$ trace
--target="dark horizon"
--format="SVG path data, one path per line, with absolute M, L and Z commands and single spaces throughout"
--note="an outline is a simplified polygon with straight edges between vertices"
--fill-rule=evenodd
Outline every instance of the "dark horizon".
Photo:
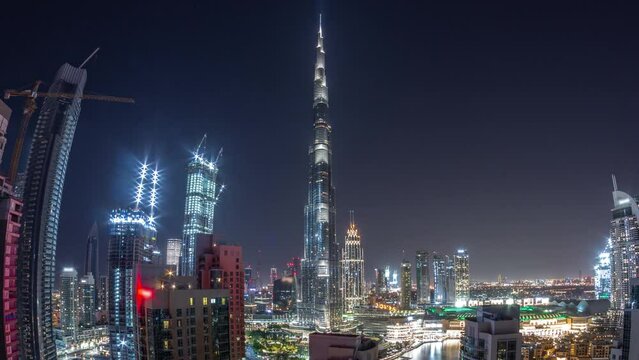
M 302 254 L 307 172 L 307 148 L 312 136 L 312 103 L 314 47 L 318 13 L 322 11 L 333 131 L 333 179 L 336 185 L 337 239 L 342 243 L 351 208 L 361 231 L 368 280 L 372 280 L 372 269 L 388 264 L 397 269 L 404 256 L 413 262 L 417 248 L 449 254 L 461 246 L 469 251 L 472 280 L 495 280 L 499 272 L 513 279 L 589 275 L 608 234 L 612 202 L 610 174 L 616 173 L 620 190 L 639 194 L 639 169 L 631 160 L 639 124 L 639 50 L 635 41 L 639 28 L 630 10 L 593 2 L 538 3 L 525 8 L 508 3 L 454 5 L 413 3 L 327 2 L 318 7 L 311 2 L 286 1 L 269 3 L 249 2 L 225 4 L 176 3 L 132 4 L 94 9 L 91 5 L 9 4 L 0 19 L 12 35 L 5 38 L 0 65 L 0 89 L 18 88 L 39 79 L 50 83 L 57 68 L 65 62 L 77 65 L 99 45 L 100 53 L 87 64 L 88 78 L 85 92 L 136 98 L 136 105 L 84 101 L 66 175 L 57 251 L 57 269 L 70 265 L 82 269 L 86 238 L 94 221 L 100 221 L 101 247 L 106 250 L 105 223 L 109 209 L 130 205 L 137 160 L 157 161 L 163 173 L 159 212 L 159 241 L 182 236 L 186 162 L 205 132 L 212 153 L 224 146 L 220 177 L 227 187 L 216 210 L 215 228 L 221 239 L 244 246 L 245 264 L 261 265 L 262 277 L 273 264 L 281 270 L 288 259 Z M 6 100 L 13 111 L 2 168 L 7 169 L 23 100 Z

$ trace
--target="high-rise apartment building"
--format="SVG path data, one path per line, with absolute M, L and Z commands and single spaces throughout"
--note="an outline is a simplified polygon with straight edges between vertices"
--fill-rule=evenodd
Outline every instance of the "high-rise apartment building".
M 339 249 L 335 232 L 335 198 L 332 180 L 332 159 L 331 136 L 332 130 L 328 115 L 329 110 L 327 80 L 326 81 L 324 40 L 320 21 L 316 47 L 316 59 L 314 77 L 314 97 L 313 101 L 314 119 L 314 133 L 313 142 L 309 148 L 309 170 L 307 203 L 304 210 L 305 219 L 304 256 L 302 262 L 301 301 L 298 307 L 298 318 L 301 323 L 323 329 L 329 329 L 337 327 L 341 319 L 341 306 L 339 266 Z
M 409 310 L 411 307 L 412 276 L 411 262 L 407 260 L 403 260 L 401 264 L 401 270 L 400 293 L 400 308 L 404 310 Z
M 470 298 L 470 278 L 469 255 L 465 249 L 459 249 L 454 256 L 453 261 L 455 281 L 455 301 L 459 303 L 462 302 L 465 304 Z
M 623 320 L 622 341 L 622 356 L 620 360 L 639 360 L 639 278 L 632 278 L 629 283 L 630 299 L 628 304 L 624 310 Z
M 611 291 L 611 260 L 610 247 L 611 243 L 610 238 L 604 250 L 598 254 L 594 268 L 595 293 L 598 299 L 609 299 Z
M 94 277 L 92 273 L 88 273 L 79 279 L 78 288 L 78 320 L 80 328 L 90 328 L 94 326 L 96 322 L 95 320 L 96 316 L 96 305 L 95 301 L 97 297 L 96 294 L 96 286 Z
M 477 316 L 473 318 L 465 318 L 465 324 L 464 331 L 461 342 L 460 355 L 461 360 L 521 360 L 521 352 L 522 338 L 519 332 L 520 314 L 519 306 L 515 305 L 509 305 L 505 306 L 497 305 L 491 306 L 482 306 L 477 309 Z
M 429 253 L 424 250 L 418 250 L 416 253 L 416 263 L 415 270 L 416 274 L 417 296 L 417 300 L 418 304 L 430 304 L 430 270 Z
M 78 317 L 77 319 L 78 310 L 77 307 L 78 299 L 77 295 L 78 283 L 77 271 L 73 267 L 63 268 L 60 278 L 60 326 L 64 336 L 76 338 L 77 334 Z
M 269 283 L 271 286 L 275 283 L 273 282 L 279 278 L 277 268 L 273 267 L 271 267 L 270 272 L 270 283 Z
M 384 273 L 381 269 L 377 268 L 375 270 L 375 276 L 376 282 L 375 284 L 376 288 L 375 290 L 377 295 L 379 295 L 385 292 L 386 290 L 385 282 Z
M 346 312 L 352 312 L 355 307 L 363 305 L 365 301 L 364 255 L 359 230 L 354 220 L 353 214 L 351 211 L 351 217 L 349 226 L 346 234 L 342 256 L 342 264 L 341 268 L 342 278 L 342 303 Z
M 455 294 L 456 296 L 456 274 L 455 269 L 454 258 L 445 254 L 446 271 L 445 284 L 445 301 L 443 302 L 450 304 L 454 304 L 456 301 Z
M 167 282 L 160 280 L 161 286 L 155 288 L 139 287 L 140 309 L 138 314 L 140 326 L 140 353 L 138 358 L 151 360 L 162 359 L 227 360 L 231 359 L 230 352 L 229 325 L 229 291 L 224 289 L 197 289 L 191 286 L 185 286 L 186 280 L 195 279 L 190 277 L 174 277 L 171 281 Z
M 610 226 L 611 255 L 611 308 L 621 311 L 630 300 L 629 281 L 639 274 L 639 209 L 637 200 L 628 194 L 617 189 L 616 180 L 613 175 L 613 195 L 614 207 L 612 210 L 612 218 Z
M 445 304 L 447 301 L 447 263 L 445 257 L 435 252 L 433 252 L 432 255 L 433 276 L 434 296 L 434 300 L 433 298 L 435 304 Z
M 8 126 L 12 111 L 1 99 L 0 101 L 0 164 L 2 163 L 4 151 L 5 149 L 7 140 L 6 135 Z
M 96 302 L 97 310 L 102 311 L 108 311 L 109 294 L 108 290 L 109 290 L 108 276 L 103 275 L 98 278 L 96 289 L 98 301 Z
M 165 261 L 167 266 L 171 266 L 176 273 L 179 273 L 180 254 L 181 254 L 182 240 L 180 239 L 167 239 L 166 255 L 166 259 Z
M 19 343 L 18 314 L 17 272 L 18 266 L 18 251 L 20 232 L 20 223 L 22 215 L 22 203 L 13 194 L 11 185 L 6 182 L 6 178 L 0 176 L 0 250 L 1 254 L 0 259 L 1 264 L 0 268 L 2 285 L 2 294 L 0 324 L 0 357 L 9 360 L 18 360 L 20 353 Z
M 139 353 L 138 324 L 137 310 L 139 301 L 137 292 L 139 275 L 138 270 L 141 263 L 148 262 L 149 256 L 148 252 L 149 246 L 154 240 L 156 231 L 155 226 L 148 215 L 143 211 L 138 209 L 118 209 L 112 211 L 109 218 L 108 275 L 108 295 L 110 351 L 112 359 L 136 360 Z
M 18 284 L 20 297 L 18 305 L 21 350 L 23 358 L 48 360 L 56 358 L 56 348 L 54 340 L 52 318 L 52 293 L 55 281 L 55 261 L 59 214 L 67 164 L 75 130 L 80 114 L 80 99 L 54 98 L 47 97 L 44 101 L 37 121 L 29 155 L 23 198 L 24 204 L 19 252 Z M 58 71 L 47 93 L 69 93 L 82 95 L 87 75 L 86 70 L 65 63 Z
M 187 169 L 187 182 L 185 206 L 183 236 L 179 270 L 179 274 L 183 276 L 195 276 L 197 239 L 199 234 L 213 234 L 214 222 L 214 212 L 217 199 L 217 177 L 218 171 L 217 162 L 212 159 L 208 159 L 205 150 L 204 143 L 206 139 L 206 134 L 202 141 L 194 153 L 193 158 L 188 164 Z M 220 186 L 220 191 L 224 188 Z
M 242 248 L 237 245 L 230 245 L 217 242 L 213 235 L 200 235 L 197 241 L 199 245 L 197 271 L 199 284 L 202 289 L 229 289 L 229 306 L 231 354 L 231 360 L 241 359 L 245 353 L 244 308 L 244 269 L 242 257 Z

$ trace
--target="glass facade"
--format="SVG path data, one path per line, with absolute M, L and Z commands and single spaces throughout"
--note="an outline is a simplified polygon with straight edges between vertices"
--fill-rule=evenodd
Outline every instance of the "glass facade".
M 455 302 L 467 302 L 470 297 L 470 280 L 469 257 L 467 251 L 463 249 L 459 249 L 454 257 L 455 289 L 454 287 L 455 295 Z
M 416 269 L 417 301 L 420 304 L 429 304 L 431 300 L 430 297 L 430 275 L 429 252 L 422 250 L 418 250 L 416 254 Z
M 66 169 L 74 134 L 80 113 L 80 99 L 52 98 L 45 98 L 36 125 L 29 156 L 23 193 L 24 207 L 22 223 L 22 234 L 20 240 L 18 282 L 20 297 L 18 305 L 21 350 L 23 358 L 56 359 L 56 349 L 53 332 L 52 313 L 52 294 L 55 278 L 55 261 L 59 215 Z M 87 75 L 86 70 L 64 64 L 58 71 L 48 93 L 69 93 L 82 95 Z
M 612 217 L 610 229 L 611 252 L 610 256 L 611 264 L 611 290 L 610 299 L 612 308 L 618 310 L 623 310 L 630 298 L 629 285 L 630 280 L 635 277 L 639 272 L 639 210 L 636 199 L 626 193 L 616 190 L 613 193 L 614 207 L 612 210 Z
M 60 326 L 64 336 L 69 336 L 75 339 L 77 335 L 77 296 L 78 282 L 77 271 L 72 268 L 64 268 L 60 277 Z
M 400 290 L 401 288 L 400 297 L 400 308 L 404 310 L 409 310 L 411 307 L 412 274 L 411 262 L 407 260 L 404 260 L 401 265 L 401 273 Z
M 308 195 L 305 213 L 304 257 L 302 261 L 301 300 L 298 310 L 298 318 L 301 323 L 321 329 L 335 328 L 341 319 L 341 307 L 339 263 L 340 253 L 335 234 L 335 203 L 331 164 L 331 127 L 328 117 L 328 92 L 325 71 L 325 56 L 322 32 L 320 24 L 316 49 L 316 58 L 314 82 L 314 138 L 309 150 L 309 168 Z
M 187 167 L 187 183 L 182 246 L 179 268 L 179 273 L 184 276 L 193 276 L 195 269 L 197 238 L 198 234 L 213 234 L 214 212 L 217 197 L 216 192 L 217 186 L 216 182 L 218 170 L 216 163 L 205 159 L 204 155 L 198 148 L 193 158 Z
M 609 299 L 611 290 L 611 253 L 610 255 L 611 247 L 610 240 L 609 240 L 604 251 L 600 253 L 597 257 L 596 262 L 594 269 L 595 277 L 594 276 L 595 284 L 595 292 L 598 299 Z
M 138 350 L 138 324 L 137 309 L 138 305 L 137 290 L 139 279 L 138 269 L 140 263 L 145 262 L 151 257 L 148 252 L 151 247 L 150 244 L 155 241 L 156 230 L 146 213 L 141 210 L 118 209 L 112 211 L 109 218 L 109 234 L 108 257 L 109 281 L 108 294 L 110 351 L 112 359 L 137 359 Z

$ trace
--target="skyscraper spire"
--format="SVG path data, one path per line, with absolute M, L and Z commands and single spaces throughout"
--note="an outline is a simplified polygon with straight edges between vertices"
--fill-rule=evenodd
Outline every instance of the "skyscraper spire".
M 341 318 L 341 305 L 339 269 L 340 253 L 335 234 L 335 205 L 331 163 L 332 152 L 331 135 L 332 131 L 328 115 L 328 94 L 325 70 L 325 52 L 320 18 L 316 51 L 316 60 L 314 68 L 313 128 L 314 139 L 309 148 L 309 162 L 308 195 L 305 213 L 304 257 L 302 261 L 302 272 L 300 302 L 298 309 L 299 322 L 323 330 L 336 328 Z

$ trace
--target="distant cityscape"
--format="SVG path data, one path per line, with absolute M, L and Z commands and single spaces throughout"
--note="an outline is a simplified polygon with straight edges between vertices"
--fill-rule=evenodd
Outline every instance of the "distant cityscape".
M 213 148 L 206 134 L 195 144 L 182 176 L 186 179 L 183 236 L 159 240 L 158 229 L 162 207 L 158 204 L 164 172 L 155 161 L 140 161 L 130 180 L 132 199 L 105 214 L 106 222 L 96 220 L 82 245 L 86 257 L 73 264 L 56 263 L 61 198 L 74 195 L 70 189 L 63 190 L 69 155 L 84 100 L 115 102 L 112 106 L 127 106 L 133 99 L 85 95 L 87 72 L 83 65 L 62 64 L 45 93 L 40 91 L 40 81 L 28 90 L 8 90 L 0 106 L 0 159 L 11 156 L 10 174 L 0 177 L 0 224 L 3 246 L 3 304 L 1 357 L 12 360 L 69 358 L 118 359 L 418 359 L 434 344 L 451 348 L 457 358 L 482 360 L 583 359 L 639 360 L 639 197 L 621 191 L 613 174 L 610 236 L 602 242 L 591 272 L 573 278 L 512 280 L 501 274 L 492 282 L 473 281 L 473 254 L 465 247 L 447 255 L 424 247 L 405 252 L 402 263 L 387 263 L 384 255 L 366 252 L 366 239 L 358 224 L 359 210 L 350 210 L 347 229 L 336 229 L 336 193 L 332 178 L 333 140 L 329 110 L 327 52 L 320 16 L 315 48 L 312 115 L 312 140 L 309 146 L 307 194 L 304 212 L 303 254 L 285 248 L 279 249 L 289 262 L 272 266 L 266 275 L 243 258 L 248 249 L 240 242 L 220 240 L 215 229 L 216 212 L 223 211 L 225 187 L 220 180 L 222 149 Z M 14 152 L 5 152 L 8 123 L 22 114 Z M 20 156 L 26 137 L 31 143 L 26 168 L 20 168 Z M 7 104 L 15 97 L 25 98 L 25 109 L 12 111 Z M 30 118 L 35 112 L 39 108 L 34 133 L 28 133 Z M 374 273 L 366 274 L 366 264 L 376 264 Z M 101 251 L 101 240 L 106 242 L 107 253 Z M 102 240 L 100 230 L 105 230 L 109 237 Z M 499 258 L 489 259 L 499 268 Z

